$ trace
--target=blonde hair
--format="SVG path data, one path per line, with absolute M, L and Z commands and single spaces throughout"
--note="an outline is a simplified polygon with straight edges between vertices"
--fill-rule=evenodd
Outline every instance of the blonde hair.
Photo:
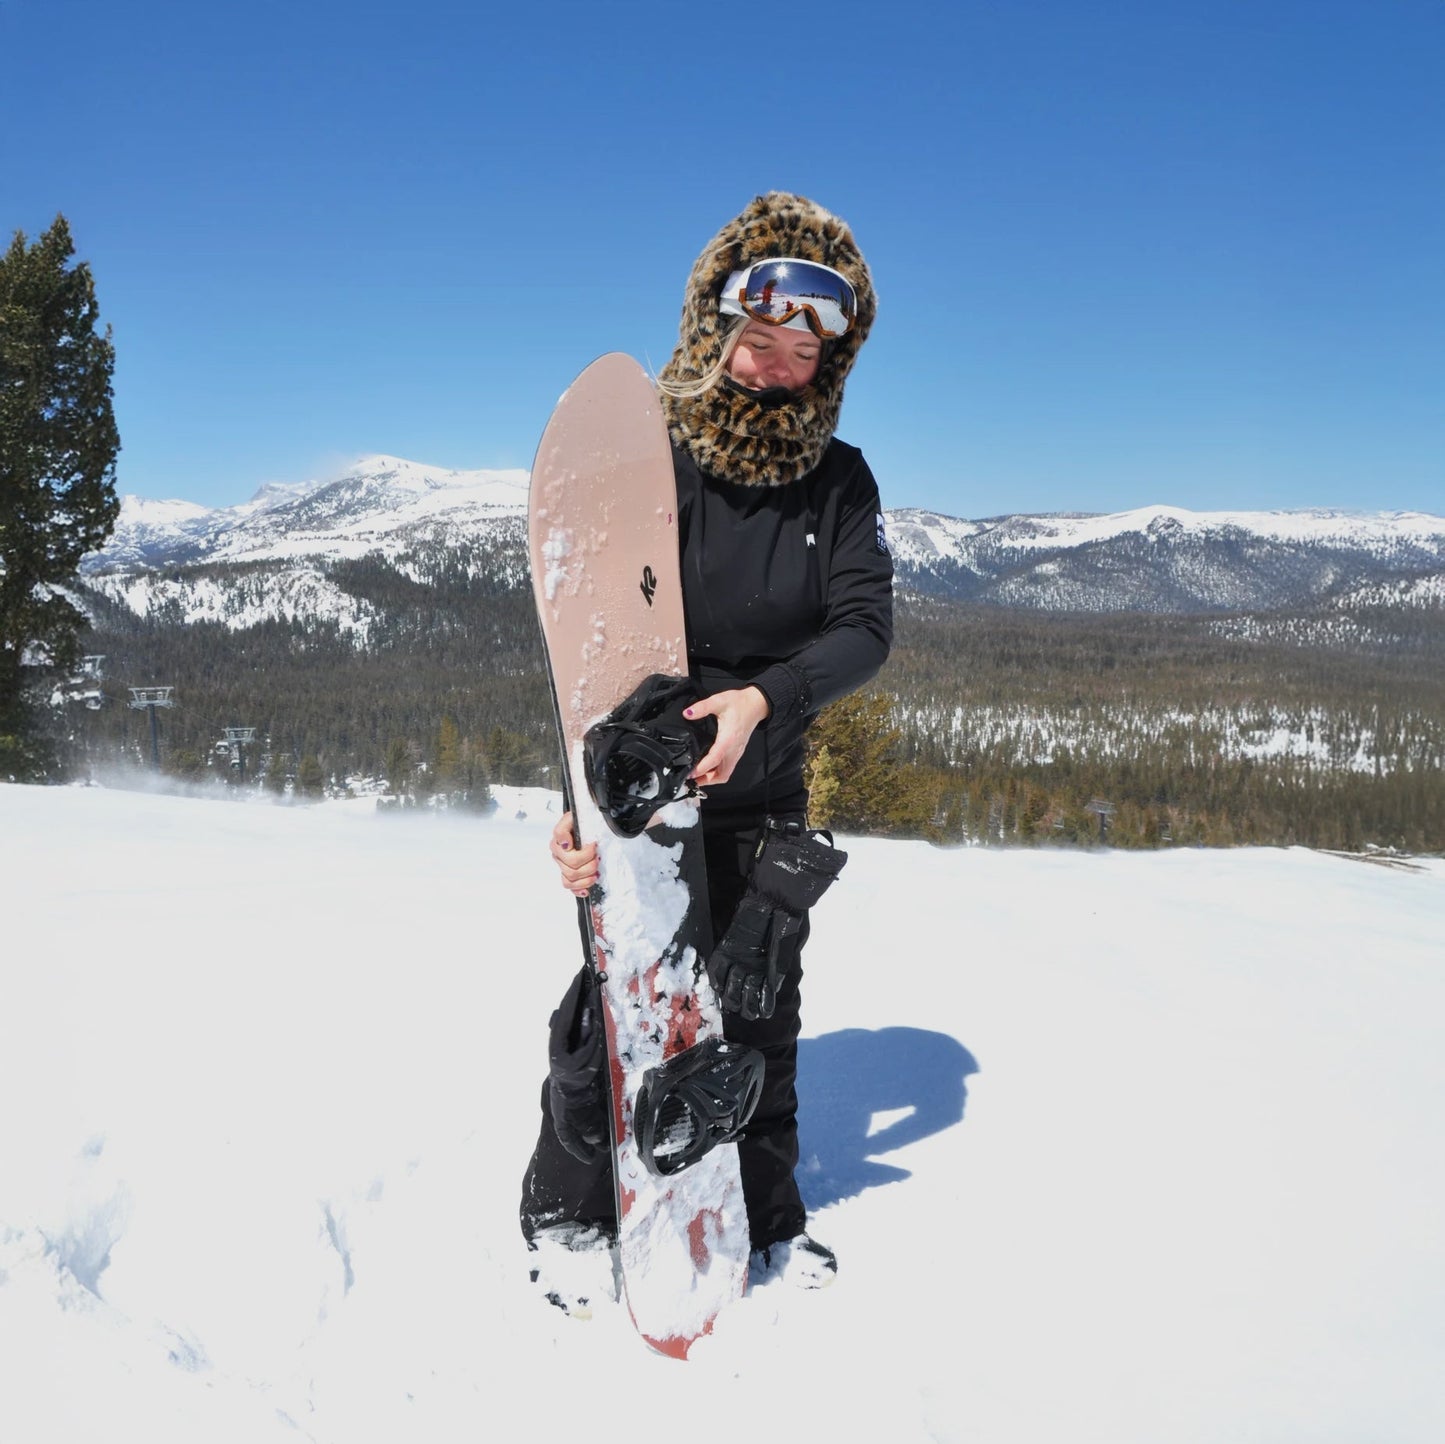
M 722 328 L 723 343 L 719 357 L 702 375 L 693 380 L 675 381 L 654 377 L 654 384 L 663 395 L 678 399 L 692 399 L 703 395 L 721 383 L 726 374 L 731 357 L 749 323 L 748 316 L 728 317 L 726 326 Z

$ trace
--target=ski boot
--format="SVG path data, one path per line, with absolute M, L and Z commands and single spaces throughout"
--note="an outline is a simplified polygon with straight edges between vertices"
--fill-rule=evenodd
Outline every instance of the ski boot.
M 801 1289 L 820 1289 L 833 1284 L 837 1273 L 837 1259 L 833 1251 L 804 1232 L 789 1240 L 779 1241 L 755 1252 L 753 1256 L 752 1279 L 761 1284 L 778 1278 Z
M 617 1293 L 612 1254 L 613 1240 L 596 1226 L 577 1223 L 561 1223 L 538 1229 L 527 1242 L 530 1280 L 541 1289 L 547 1301 L 574 1319 L 587 1320 L 592 1317 L 592 1302 L 602 1296 L 615 1302 Z

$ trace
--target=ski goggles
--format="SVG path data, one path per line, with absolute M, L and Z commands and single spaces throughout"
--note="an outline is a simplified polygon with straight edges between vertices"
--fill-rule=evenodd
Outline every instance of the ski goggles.
M 721 293 L 719 307 L 722 314 L 741 315 L 766 324 L 811 329 L 820 339 L 831 340 L 847 334 L 856 323 L 857 301 L 854 289 L 844 275 L 822 264 L 793 258 L 775 258 L 757 262 L 730 275 Z

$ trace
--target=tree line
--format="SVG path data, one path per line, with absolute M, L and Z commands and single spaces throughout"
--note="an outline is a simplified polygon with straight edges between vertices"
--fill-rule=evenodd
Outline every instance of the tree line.
M 140 617 L 94 588 L 85 589 L 94 624 L 83 639 L 88 652 L 104 655 L 106 704 L 84 720 L 85 734 L 76 740 L 94 762 L 145 760 L 149 721 L 128 707 L 130 686 L 173 685 L 175 705 L 163 715 L 168 767 L 192 776 L 230 766 L 215 747 L 227 726 L 255 727 L 267 767 L 299 769 L 303 759 L 313 759 L 325 789 L 342 789 L 350 778 L 405 780 L 408 793 L 450 766 L 442 728 L 456 729 L 466 792 L 493 781 L 524 785 L 556 779 L 549 696 L 540 663 L 540 639 L 529 589 L 479 590 L 458 576 L 427 588 L 397 574 L 390 563 L 372 559 L 338 564 L 331 579 L 353 594 L 383 599 L 386 609 L 363 642 L 335 622 L 271 618 L 242 629 L 160 613 Z M 231 567 L 199 568 L 202 575 L 226 585 Z
M 1445 845 L 1445 614 L 1375 614 L 1367 643 L 1342 647 L 1328 626 L 1312 644 L 1314 618 L 1299 616 L 1285 638 L 1256 638 L 1242 618 L 1042 614 L 899 596 L 896 647 L 873 689 L 828 708 L 809 733 L 809 768 L 817 825 L 953 843 L 1157 845 L 1268 843 L 1354 848 L 1370 844 L 1431 852 Z M 531 595 L 525 586 L 470 588 L 459 575 L 419 587 L 378 557 L 339 564 L 330 575 L 339 586 L 386 602 L 363 641 L 333 623 L 269 620 L 244 629 L 134 613 L 97 597 L 88 647 L 105 652 L 110 675 L 176 685 L 179 705 L 164 718 L 171 766 L 191 773 L 227 765 L 213 743 L 226 724 L 257 726 L 272 770 L 285 767 L 292 785 L 304 760 L 321 790 L 340 790 L 353 777 L 385 778 L 394 791 L 417 793 L 460 776 L 463 799 L 496 782 L 558 784 L 558 752 Z M 88 745 L 98 753 L 142 758 L 148 735 L 116 687 L 115 704 L 90 719 Z
M 1107 842 L 1117 846 L 1272 844 L 1356 849 L 1367 845 L 1445 851 L 1445 610 L 1380 607 L 1342 619 L 1329 612 L 1282 615 L 1049 614 L 943 603 L 903 596 L 898 605 L 898 642 L 880 681 L 890 691 L 897 754 L 923 776 L 932 811 L 913 815 L 915 828 L 942 841 L 996 843 Z

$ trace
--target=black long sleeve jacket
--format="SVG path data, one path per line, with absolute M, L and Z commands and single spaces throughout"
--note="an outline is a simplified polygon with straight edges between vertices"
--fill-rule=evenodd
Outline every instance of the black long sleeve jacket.
M 860 451 L 834 438 L 816 469 L 794 483 L 772 486 L 734 484 L 703 473 L 684 450 L 674 447 L 684 603 L 690 671 L 705 695 L 750 684 L 760 687 L 770 704 L 770 717 L 756 732 L 728 784 L 708 788 L 710 810 L 797 807 L 803 800 L 803 732 L 818 710 L 870 681 L 885 661 L 892 642 L 892 562 L 887 550 L 878 487 Z

